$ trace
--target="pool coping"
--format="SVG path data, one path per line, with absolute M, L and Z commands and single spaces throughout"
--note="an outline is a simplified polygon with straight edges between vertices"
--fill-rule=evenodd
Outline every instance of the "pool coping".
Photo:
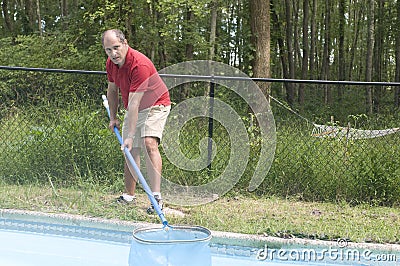
M 18 220 L 56 223 L 62 225 L 78 226 L 112 230 L 127 232 L 131 232 L 138 228 L 148 227 L 157 225 L 152 223 L 124 221 L 115 219 L 109 219 L 62 213 L 50 213 L 35 211 L 12 209 L 0 209 L 0 219 L 14 219 Z M 262 248 L 266 245 L 273 248 L 298 248 L 302 247 L 313 248 L 324 248 L 328 247 L 333 248 L 335 247 L 340 248 L 340 244 L 336 241 L 317 240 L 298 238 L 284 238 L 262 235 L 253 235 L 237 233 L 217 231 L 210 230 L 212 235 L 211 243 L 222 245 L 238 246 L 258 248 Z M 357 243 L 353 242 L 347 242 L 345 248 L 360 249 L 367 249 L 377 251 L 396 253 L 400 254 L 400 245 L 396 244 Z

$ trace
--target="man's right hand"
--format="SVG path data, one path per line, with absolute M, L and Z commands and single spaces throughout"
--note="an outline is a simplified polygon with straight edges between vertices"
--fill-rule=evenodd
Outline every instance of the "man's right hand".
M 112 119 L 114 120 L 110 120 L 109 127 L 110 130 L 114 131 L 114 127 L 117 127 L 119 130 L 120 126 L 120 123 L 118 119 Z

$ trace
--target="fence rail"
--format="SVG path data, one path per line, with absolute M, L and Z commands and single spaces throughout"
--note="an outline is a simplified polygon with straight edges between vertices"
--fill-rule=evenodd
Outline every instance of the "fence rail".
M 202 79 L 210 81 L 211 80 L 245 80 L 250 79 L 254 81 L 265 82 L 293 83 L 300 84 L 319 84 L 342 85 L 359 85 L 366 86 L 364 85 L 373 86 L 400 86 L 400 82 L 379 82 L 367 81 L 369 82 L 361 81 L 351 81 L 339 80 L 335 81 L 331 80 L 313 80 L 291 79 L 265 78 L 253 78 L 233 77 L 205 75 L 194 75 L 172 74 L 160 74 L 161 77 L 170 78 L 177 78 Z M 35 72 L 65 73 L 76 74 L 103 75 L 107 73 L 104 71 L 99 71 L 77 70 L 60 69 L 38 68 L 25 67 L 5 66 L 0 66 L 0 70 L 24 71 Z

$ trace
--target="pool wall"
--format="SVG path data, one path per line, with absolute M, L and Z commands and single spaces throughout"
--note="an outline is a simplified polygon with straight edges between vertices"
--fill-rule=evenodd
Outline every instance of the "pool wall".
M 91 217 L 85 217 L 78 215 L 44 213 L 40 212 L 9 209 L 0 209 L 0 229 L 24 231 L 57 235 L 65 235 L 83 238 L 104 240 L 128 244 L 132 241 L 132 232 L 138 228 L 154 226 L 154 224 L 123 221 L 112 219 L 106 219 Z M 210 244 L 212 252 L 224 255 L 235 256 L 255 257 L 261 254 L 260 252 L 267 247 L 271 250 L 285 250 L 308 249 L 321 250 L 329 248 L 340 248 L 340 243 L 336 241 L 313 240 L 296 238 L 287 239 L 262 235 L 251 235 L 227 232 L 212 231 L 212 238 Z M 347 249 L 370 250 L 378 254 L 390 254 L 396 256 L 396 261 L 392 261 L 390 265 L 400 265 L 400 245 L 392 244 L 357 243 L 349 242 L 345 244 Z M 359 265 L 389 265 L 388 263 L 370 263 L 368 264 L 356 264 Z

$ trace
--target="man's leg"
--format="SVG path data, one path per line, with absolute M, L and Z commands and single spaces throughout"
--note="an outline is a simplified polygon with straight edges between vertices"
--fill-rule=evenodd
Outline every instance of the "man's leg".
M 135 195 L 137 177 L 134 176 L 134 171 L 132 167 L 128 166 L 127 160 L 125 160 L 124 170 L 125 182 L 125 186 L 126 194 L 133 196 Z M 140 148 L 133 148 L 132 151 L 132 155 L 138 168 L 140 168 Z M 132 168 L 131 170 L 129 169 Z
M 161 180 L 162 164 L 162 160 L 159 149 L 159 145 L 163 130 L 170 110 L 170 106 L 154 106 L 150 111 L 148 116 L 145 117 L 143 137 L 145 152 L 144 151 L 146 162 L 147 175 L 149 178 L 151 187 L 154 197 L 157 201 L 161 210 L 163 208 L 163 204 L 161 194 Z M 153 205 L 146 211 L 149 213 L 154 213 L 155 210 Z
M 144 143 L 146 151 L 145 153 L 146 163 L 147 174 L 150 180 L 151 184 L 151 188 L 153 193 L 160 193 L 161 179 L 162 163 L 162 159 L 159 150 L 158 145 L 159 147 L 159 142 L 158 138 L 154 137 L 145 137 L 144 139 Z

